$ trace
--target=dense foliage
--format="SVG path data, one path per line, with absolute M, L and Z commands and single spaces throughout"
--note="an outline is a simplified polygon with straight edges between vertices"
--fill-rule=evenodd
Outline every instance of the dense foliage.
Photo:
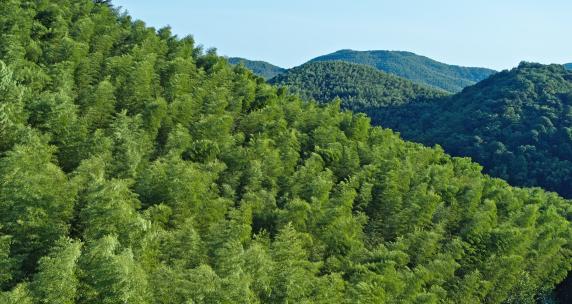
M 102 3 L 86 0 L 5 0 L 0 3 L 0 79 L 0 303 L 479 303 L 532 303 L 535 295 L 551 289 L 571 267 L 571 206 L 559 196 L 536 189 L 514 189 L 501 180 L 481 175 L 479 166 L 463 158 L 451 158 L 442 151 L 403 141 L 390 131 L 371 126 L 367 117 L 339 111 L 339 102 L 325 107 L 302 101 L 268 85 L 241 66 L 232 67 L 212 51 L 204 52 L 188 37 L 179 40 L 166 28 L 156 31 Z
M 572 73 L 557 65 L 544 66 L 539 64 L 524 63 L 511 71 L 504 71 L 455 95 L 448 96 L 438 91 L 423 87 L 365 66 L 339 62 L 317 62 L 301 66 L 271 80 L 271 83 L 282 85 L 304 97 L 316 99 L 320 103 L 329 103 L 339 96 L 345 108 L 367 113 L 375 124 L 397 130 L 406 138 L 430 145 L 441 144 L 449 154 L 470 156 L 483 165 L 488 173 L 519 186 L 540 186 L 572 198 Z
M 444 101 L 428 104 L 413 103 L 398 107 L 378 109 L 374 117 L 375 121 L 393 129 L 400 131 L 405 138 L 428 144 L 441 144 L 449 154 L 469 156 L 483 165 L 488 174 L 508 180 L 511 184 L 521 186 L 538 186 L 554 191 L 568 198 L 572 198 L 572 72 L 564 70 L 560 65 L 543 66 L 538 64 L 522 63 L 519 67 L 509 71 L 504 71 Z M 572 302 L 572 276 L 569 276 L 565 283 L 558 288 L 558 296 L 562 304 Z
M 572 70 L 572 63 L 567 63 L 569 64 L 564 64 L 564 67 L 570 70 Z
M 321 56 L 311 60 L 310 62 L 321 61 L 343 61 L 372 66 L 382 71 L 408 79 L 418 83 L 427 85 L 445 90 L 451 92 L 456 92 L 460 91 L 465 87 L 473 84 L 486 78 L 495 73 L 494 70 L 483 68 L 463 67 L 445 64 L 410 52 L 396 51 L 365 51 L 341 50 L 330 54 Z
M 267 80 L 285 72 L 286 69 L 273 65 L 267 62 L 261 61 L 255 61 L 242 58 L 233 57 L 228 58 L 228 62 L 233 65 L 242 64 L 249 69 L 255 74 Z
M 572 138 L 569 131 L 572 127 L 572 73 L 564 71 L 560 66 L 546 66 L 524 63 L 512 71 L 504 71 L 479 84 L 451 97 L 431 98 L 424 97 L 420 98 L 415 94 L 400 95 L 400 91 L 409 92 L 404 86 L 387 83 L 377 86 L 368 78 L 360 77 L 351 69 L 342 69 L 332 62 L 329 66 L 300 68 L 291 77 L 289 73 L 277 78 L 278 82 L 289 86 L 291 90 L 304 92 L 322 103 L 331 102 L 338 95 L 347 108 L 367 113 L 372 119 L 374 124 L 389 127 L 402 133 L 405 138 L 431 145 L 440 144 L 450 153 L 461 156 L 470 156 L 484 166 L 487 173 L 507 180 L 514 185 L 525 186 L 540 186 L 572 198 Z M 569 286 L 561 289 L 561 294 L 566 297 L 562 304 L 572 300 Z M 373 87 L 379 89 L 377 96 L 365 94 L 361 92 L 371 92 Z
M 328 103 L 336 98 L 340 98 L 342 107 L 358 112 L 363 112 L 369 115 L 376 115 L 381 107 L 399 105 L 412 102 L 430 102 L 435 99 L 448 95 L 446 92 L 417 84 L 402 78 L 382 72 L 370 66 L 339 61 L 326 61 L 322 62 L 312 62 L 289 70 L 285 73 L 270 80 L 271 84 L 287 87 L 292 93 L 297 94 L 306 99 L 313 99 L 320 103 Z
M 443 101 L 424 105 L 411 104 L 382 114 L 382 124 L 400 131 L 404 137 L 428 144 L 438 143 L 444 147 L 446 151 L 455 155 L 470 156 L 483 165 L 486 172 L 520 186 L 538 186 L 555 191 L 566 197 L 572 197 L 572 72 L 566 70 L 560 65 L 546 65 L 523 63 L 519 67 L 509 71 L 504 71 Z

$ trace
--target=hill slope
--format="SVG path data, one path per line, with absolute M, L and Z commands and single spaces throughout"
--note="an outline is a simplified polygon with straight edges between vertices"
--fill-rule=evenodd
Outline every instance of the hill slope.
M 470 156 L 484 166 L 486 171 L 492 175 L 506 179 L 513 184 L 523 186 L 538 186 L 558 192 L 567 197 L 572 197 L 572 72 L 566 70 L 560 65 L 545 66 L 537 64 L 522 63 L 519 67 L 509 71 L 503 71 L 480 83 L 467 89 L 443 102 L 430 105 L 408 105 L 387 114 L 382 124 L 400 131 L 404 137 L 428 144 L 440 144 L 449 152 L 455 155 Z
M 156 31 L 120 12 L 89 0 L 0 1 L 0 75 L 0 304 L 43 303 L 425 303 L 526 303 L 561 280 L 571 266 L 569 204 L 557 195 L 537 189 L 519 189 L 480 173 L 480 166 L 462 158 L 452 158 L 440 150 L 406 142 L 388 130 L 370 126 L 367 117 L 340 111 L 336 104 L 325 107 L 303 101 L 269 85 L 240 66 L 233 67 L 212 51 L 203 53 L 190 36 L 179 40 L 166 28 Z
M 343 61 L 361 64 L 369 65 L 387 73 L 393 74 L 416 82 L 445 90 L 451 92 L 456 92 L 460 91 L 465 87 L 482 80 L 495 73 L 495 71 L 490 69 L 482 68 L 463 67 L 441 63 L 426 57 L 417 55 L 413 53 L 400 51 L 365 51 L 341 50 L 336 52 L 313 59 L 309 62 L 322 61 Z
M 427 101 L 448 95 L 443 91 L 416 84 L 408 80 L 382 72 L 370 66 L 339 61 L 326 61 L 322 62 L 311 62 L 290 70 L 268 81 L 272 84 L 288 87 L 293 92 L 305 98 L 311 98 L 321 103 L 328 103 L 337 97 L 341 99 L 343 107 L 351 110 L 373 114 L 381 107 L 419 101 Z
M 567 63 L 569 64 L 564 64 L 565 68 L 570 69 L 568 70 L 572 70 L 572 63 Z
M 261 61 L 255 61 L 242 58 L 234 57 L 228 58 L 228 62 L 233 65 L 241 63 L 246 67 L 251 70 L 257 75 L 267 80 L 285 72 L 286 69 L 273 65 L 267 62 Z
M 572 197 L 572 156 L 572 138 L 569 134 L 572 124 L 569 112 L 572 113 L 572 98 L 571 74 L 558 66 L 545 66 L 534 64 L 523 64 L 513 71 L 500 73 L 454 96 L 425 95 L 419 98 L 413 86 L 406 81 L 380 72 L 370 70 L 359 65 L 337 62 L 317 62 L 294 69 L 270 82 L 287 85 L 294 91 L 327 103 L 337 96 L 341 97 L 343 107 L 367 113 L 375 124 L 391 128 L 402 133 L 405 138 L 431 145 L 440 144 L 448 152 L 461 156 L 469 156 L 483 164 L 487 173 L 509 180 L 512 184 L 522 186 L 540 186 L 557 192 L 568 197 Z M 568 303 L 572 299 L 568 296 L 561 303 Z

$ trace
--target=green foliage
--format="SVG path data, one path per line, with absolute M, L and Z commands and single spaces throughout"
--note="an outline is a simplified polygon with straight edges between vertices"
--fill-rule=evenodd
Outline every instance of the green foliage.
M 405 138 L 429 145 L 440 144 L 448 152 L 454 155 L 469 156 L 484 166 L 486 173 L 506 180 L 513 185 L 522 186 L 539 186 L 558 193 L 567 198 L 572 198 L 572 132 L 572 73 L 557 65 L 544 65 L 529 63 L 521 63 L 518 68 L 501 72 L 474 86 L 467 88 L 462 92 L 434 103 L 413 103 L 380 109 L 371 115 L 376 123 L 398 130 Z M 567 295 L 571 280 L 567 280 L 566 287 L 559 287 L 559 294 L 563 302 L 568 302 L 571 298 Z
M 267 80 L 274 78 L 274 77 L 283 73 L 287 70 L 286 69 L 279 67 L 263 61 L 255 61 L 242 58 L 234 57 L 230 57 L 232 58 L 228 58 L 228 62 L 233 65 L 241 64 L 252 71 L 254 74 L 259 76 Z
M 76 191 L 60 168 L 53 161 L 53 155 L 54 147 L 48 145 L 36 136 L 32 136 L 24 143 L 15 145 L 13 149 L 4 155 L 0 164 L 0 209 L 4 212 L 0 212 L 0 221 L 3 225 L 2 232 L 12 236 L 11 254 L 22 263 L 21 270 L 26 275 L 33 272 L 37 259 L 47 253 L 54 242 L 68 233 L 73 208 L 76 197 Z
M 39 261 L 38 273 L 36 273 L 32 287 L 33 292 L 39 303 L 55 303 L 70 304 L 75 303 L 78 281 L 76 277 L 76 273 L 77 261 L 80 255 L 81 244 L 68 239 L 60 239 L 57 243 L 50 251 L 48 255 L 42 257 Z
M 0 303 L 385 303 L 523 303 L 548 290 L 563 279 L 571 266 L 571 231 L 569 202 L 538 189 L 511 188 L 506 182 L 481 174 L 481 167 L 463 158 L 452 158 L 439 149 L 403 141 L 391 131 L 371 126 L 368 117 L 340 111 L 343 101 L 324 106 L 302 100 L 268 84 L 241 66 L 232 66 L 213 50 L 203 52 L 190 36 L 179 40 L 166 29 L 154 30 L 105 4 L 88 0 L 26 1 L 0 1 L 0 57 L 5 63 L 0 72 L 0 105 L 11 111 L 3 111 L 0 168 Z M 380 86 L 397 86 L 407 93 L 387 89 L 398 101 L 388 98 L 376 106 L 392 107 L 418 95 L 431 97 L 443 94 L 382 74 L 373 75 Z M 333 63 L 341 71 L 350 64 Z
M 469 156 L 484 166 L 486 172 L 494 176 L 506 179 L 509 183 L 520 186 L 538 186 L 557 192 L 565 197 L 572 198 L 572 181 L 570 173 L 572 169 L 572 128 L 572 73 L 557 65 L 544 66 L 539 64 L 523 63 L 518 67 L 510 71 L 504 71 L 443 101 L 429 104 L 411 104 L 400 107 L 389 108 L 383 113 L 379 113 L 376 121 L 401 132 L 405 138 L 431 145 L 440 143 L 449 154 Z
M 8 292 L 0 292 L 0 302 L 7 304 L 29 304 L 36 303 L 31 295 L 27 284 L 20 284 Z
M 128 181 L 115 179 L 109 181 L 101 179 L 92 182 L 87 187 L 83 204 L 79 217 L 81 224 L 83 239 L 98 239 L 107 235 L 117 235 L 119 240 L 124 244 L 128 245 L 137 239 L 137 235 L 141 233 L 145 228 L 146 224 L 144 220 L 138 215 L 137 210 L 140 204 L 135 195 L 129 188 L 130 185 Z
M 16 143 L 19 137 L 24 135 L 24 126 L 26 119 L 22 97 L 23 93 L 21 88 L 16 83 L 13 79 L 12 71 L 6 67 L 7 66 L 0 60 L 0 152 L 4 152 L 10 148 Z
M 10 249 L 12 240 L 10 236 L 5 235 L 1 235 L 0 238 L 0 286 L 2 286 L 6 283 L 10 281 L 12 278 L 13 269 L 15 260 L 10 256 Z
M 564 64 L 564 67 L 570 70 L 572 70 L 572 63 L 567 63 L 569 64 Z
M 343 108 L 350 109 L 357 112 L 363 112 L 371 116 L 375 115 L 381 107 L 398 105 L 411 102 L 429 101 L 448 95 L 443 91 L 415 84 L 408 80 L 387 74 L 369 66 L 338 61 L 310 62 L 292 69 L 270 80 L 271 84 L 288 87 L 292 93 L 297 94 L 306 99 L 313 99 L 320 103 L 327 103 L 337 98 L 341 99 Z
M 413 81 L 420 84 L 423 84 L 450 92 L 456 92 L 460 91 L 465 87 L 476 83 L 486 78 L 496 72 L 490 69 L 480 68 L 462 67 L 441 63 L 426 57 L 417 55 L 413 53 L 400 51 L 363 51 L 341 50 L 336 52 L 318 57 L 311 60 L 310 62 L 330 61 L 342 61 L 371 66 L 387 73 L 396 75 Z
M 88 304 L 95 303 L 148 303 L 149 290 L 145 279 L 145 275 L 135 260 L 133 254 L 130 249 L 120 249 L 120 245 L 115 237 L 108 236 L 94 241 L 86 247 L 85 253 L 81 256 L 79 261 L 80 271 L 79 277 L 80 281 L 79 292 L 77 303 L 84 303 Z

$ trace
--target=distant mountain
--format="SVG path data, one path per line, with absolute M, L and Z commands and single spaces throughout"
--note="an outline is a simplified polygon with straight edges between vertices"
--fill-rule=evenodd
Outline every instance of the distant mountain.
M 326 61 L 322 62 L 311 62 L 289 70 L 268 81 L 272 84 L 288 87 L 292 93 L 296 93 L 305 98 L 311 98 L 321 103 L 327 103 L 338 97 L 342 100 L 342 107 L 366 113 L 372 116 L 382 107 L 390 105 L 398 105 L 410 102 L 426 101 L 447 95 L 447 92 L 422 85 L 416 84 L 409 80 L 385 73 L 367 65 L 357 64 L 340 61 Z
M 567 63 L 569 64 L 564 64 L 565 68 L 570 69 L 568 70 L 572 70 L 572 63 Z
M 267 80 L 272 78 L 286 71 L 286 69 L 276 66 L 267 62 L 250 60 L 242 58 L 236 57 L 229 57 L 228 60 L 230 64 L 235 65 L 241 63 L 246 67 L 251 70 L 257 75 L 266 79 Z
M 398 51 L 365 51 L 341 50 L 334 53 L 318 57 L 311 60 L 311 62 L 322 61 L 344 61 L 361 64 L 369 65 L 385 72 L 409 79 L 418 83 L 424 84 L 451 92 L 456 92 L 460 91 L 465 87 L 476 83 L 488 77 L 497 71 L 484 68 L 464 67 L 445 64 L 410 52 Z

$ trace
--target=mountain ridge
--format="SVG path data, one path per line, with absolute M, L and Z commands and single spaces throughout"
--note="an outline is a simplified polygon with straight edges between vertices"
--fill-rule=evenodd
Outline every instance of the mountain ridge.
M 371 66 L 383 72 L 411 80 L 417 83 L 448 91 L 453 93 L 461 91 L 465 87 L 476 83 L 495 73 L 495 70 L 479 67 L 467 67 L 443 63 L 430 58 L 407 51 L 390 51 L 386 50 L 356 51 L 349 49 L 343 49 L 332 53 L 316 57 L 300 65 L 300 66 L 311 62 L 324 61 L 340 61 Z M 229 63 L 234 64 L 242 62 L 256 74 L 268 80 L 285 72 L 289 69 L 282 68 L 265 61 L 253 60 L 236 57 L 229 57 Z
M 406 51 L 389 51 L 385 50 L 357 51 L 349 49 L 345 49 L 311 59 L 310 62 L 315 61 L 325 61 L 338 60 L 345 61 L 373 66 L 385 72 L 438 88 L 453 92 L 461 91 L 465 87 L 473 84 L 497 72 L 491 69 L 476 67 L 465 67 L 446 64 L 427 57 Z

